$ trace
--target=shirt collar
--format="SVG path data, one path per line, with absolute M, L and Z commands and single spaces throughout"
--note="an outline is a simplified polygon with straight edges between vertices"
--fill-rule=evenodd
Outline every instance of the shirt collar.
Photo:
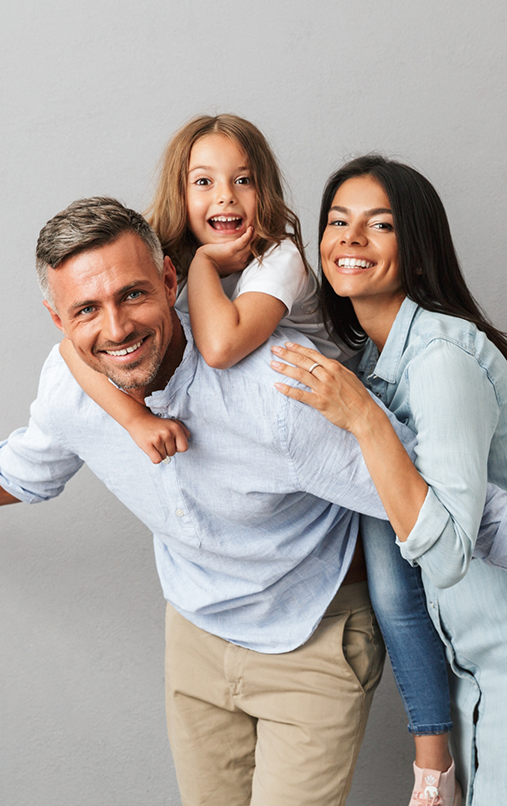
M 404 351 L 409 331 L 418 308 L 417 303 L 407 297 L 405 297 L 389 333 L 383 351 L 379 354 L 378 349 L 372 341 L 368 341 L 358 369 L 358 373 L 372 373 L 374 368 L 374 374 L 389 383 L 396 383 L 399 363 Z
M 145 399 L 146 405 L 155 412 L 159 409 L 166 412 L 170 404 L 173 397 L 181 387 L 187 386 L 195 375 L 199 354 L 194 342 L 188 315 L 175 311 L 181 323 L 186 339 L 186 344 L 182 359 L 180 363 L 169 380 L 165 388 L 153 393 Z

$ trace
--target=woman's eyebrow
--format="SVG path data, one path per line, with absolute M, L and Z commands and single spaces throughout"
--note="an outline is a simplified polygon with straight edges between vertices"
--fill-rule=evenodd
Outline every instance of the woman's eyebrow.
M 392 214 L 392 210 L 388 208 L 375 208 L 368 210 L 364 210 L 364 215 L 368 217 L 371 216 L 381 214 Z M 329 211 L 336 211 L 341 212 L 348 215 L 351 211 L 347 208 L 339 206 L 332 206 Z

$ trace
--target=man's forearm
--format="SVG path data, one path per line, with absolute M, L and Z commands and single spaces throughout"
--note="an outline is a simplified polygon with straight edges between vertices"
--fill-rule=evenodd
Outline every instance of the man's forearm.
M 19 499 L 16 498 L 9 493 L 0 486 L 0 506 L 15 503 L 19 503 Z

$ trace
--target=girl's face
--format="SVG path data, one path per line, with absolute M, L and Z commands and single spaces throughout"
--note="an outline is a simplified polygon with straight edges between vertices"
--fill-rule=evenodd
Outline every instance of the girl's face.
M 194 144 L 190 156 L 187 184 L 187 220 L 190 228 L 200 244 L 218 243 L 234 240 L 244 234 L 249 226 L 253 225 L 256 209 L 256 192 L 253 185 L 246 155 L 230 138 L 222 134 L 211 134 L 203 137 Z
M 327 224 L 320 245 L 323 272 L 337 295 L 350 298 L 352 302 L 374 298 L 377 304 L 383 301 L 388 304 L 403 299 L 398 268 L 398 247 L 389 200 L 383 188 L 373 177 L 365 175 L 347 180 L 338 188 L 329 211 Z

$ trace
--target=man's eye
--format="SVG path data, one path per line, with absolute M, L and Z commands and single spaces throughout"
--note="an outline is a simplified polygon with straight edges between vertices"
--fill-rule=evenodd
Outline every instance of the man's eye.
M 126 299 L 130 300 L 134 300 L 138 299 L 142 296 L 142 292 L 138 290 L 136 290 L 129 292 L 129 293 L 126 298 Z
M 201 186 L 205 186 L 210 184 L 210 180 L 207 178 L 200 178 L 195 181 L 195 183 L 196 185 Z
M 87 306 L 84 308 L 79 310 L 78 315 L 87 315 L 91 314 L 94 310 L 94 307 L 92 306 Z

